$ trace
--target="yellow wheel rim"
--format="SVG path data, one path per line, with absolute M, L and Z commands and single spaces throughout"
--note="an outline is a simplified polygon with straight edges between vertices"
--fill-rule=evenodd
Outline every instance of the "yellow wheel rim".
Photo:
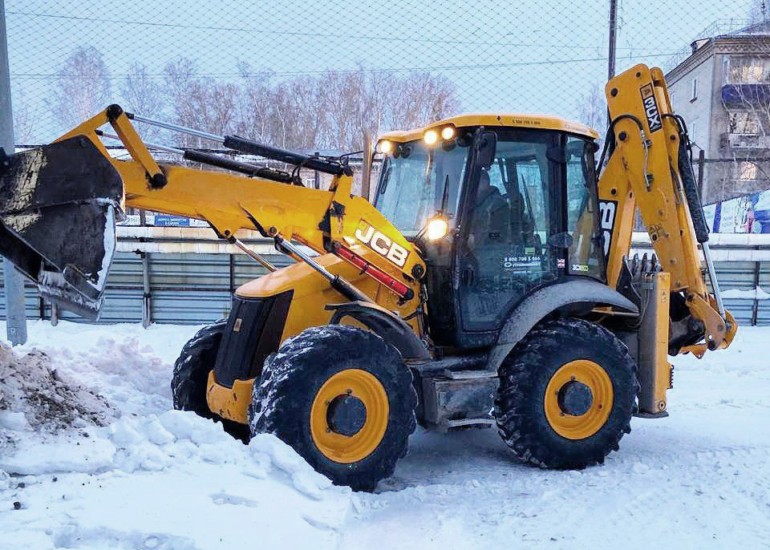
M 339 372 L 327 380 L 318 391 L 313 401 L 310 414 L 311 420 L 311 434 L 316 447 L 329 459 L 335 462 L 345 464 L 357 462 L 367 457 L 377 448 L 385 434 L 388 424 L 389 406 L 387 393 L 379 380 L 368 372 L 358 369 L 348 369 Z M 348 436 L 333 432 L 329 426 L 327 418 L 328 409 L 334 398 L 351 395 L 361 400 L 366 408 L 366 419 L 362 428 L 352 436 Z
M 553 430 L 562 437 L 572 440 L 578 440 L 590 437 L 597 433 L 605 424 L 611 412 L 614 398 L 612 383 L 606 371 L 597 363 L 587 360 L 575 360 L 564 365 L 555 372 L 548 384 L 544 399 L 544 406 L 547 420 Z M 587 386 L 591 390 L 592 400 L 590 407 L 585 413 L 577 416 L 566 413 L 562 410 L 559 401 L 560 391 L 570 382 L 578 382 Z

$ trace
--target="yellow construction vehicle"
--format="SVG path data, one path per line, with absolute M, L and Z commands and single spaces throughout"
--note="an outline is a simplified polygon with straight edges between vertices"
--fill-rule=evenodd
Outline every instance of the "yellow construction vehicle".
M 666 396 L 673 374 L 666 356 L 690 352 L 698 355 L 730 345 L 738 326 L 723 306 L 708 249 L 708 233 L 693 176 L 684 121 L 673 114 L 662 71 L 639 65 L 612 79 L 606 87 L 611 123 L 599 162 L 595 161 L 598 133 L 586 126 L 553 117 L 503 114 L 464 114 L 412 130 L 385 134 L 376 144 L 383 161 L 374 203 L 351 194 L 352 172 L 345 159 L 302 155 L 235 136 L 219 136 L 127 113 L 115 104 L 43 148 L 3 157 L 0 193 L 1 251 L 53 301 L 92 316 L 99 311 L 115 243 L 115 217 L 127 206 L 206 220 L 220 237 L 235 244 L 270 271 L 236 290 L 229 318 L 203 329 L 185 346 L 173 372 L 174 407 L 221 420 L 227 430 L 245 439 L 259 432 L 273 432 L 334 482 L 367 491 L 392 473 L 416 424 L 445 431 L 495 425 L 517 459 L 546 468 L 580 468 L 603 461 L 630 429 L 632 415 L 655 418 L 667 415 Z M 152 124 L 209 140 L 239 152 L 280 161 L 295 168 L 290 173 L 213 153 L 144 144 L 132 123 Z M 297 262 L 278 270 L 239 241 L 237 231 L 254 228 Z M 639 209 L 658 257 L 628 259 L 635 210 Z M 212 171 L 156 162 L 150 151 L 155 148 L 227 171 Z M 131 160 L 114 160 L 102 143 L 108 123 L 131 155 Z M 299 176 L 302 167 L 332 175 L 330 190 L 305 188 Z M 713 290 L 708 291 L 700 259 L 704 260 Z

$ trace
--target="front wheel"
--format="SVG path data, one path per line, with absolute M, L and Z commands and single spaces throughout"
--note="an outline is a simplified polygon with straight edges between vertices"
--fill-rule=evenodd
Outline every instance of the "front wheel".
M 499 369 L 500 384 L 496 401 L 496 416 L 500 435 L 519 460 L 545 468 L 576 469 L 603 462 L 608 453 L 619 449 L 619 440 L 630 431 L 630 422 L 638 396 L 637 367 L 624 344 L 605 328 L 581 319 L 560 319 L 540 323 L 515 348 Z
M 277 353 L 267 358 L 260 380 L 254 384 L 253 397 L 249 412 L 251 433 L 273 433 L 293 448 L 318 471 L 331 479 L 336 484 L 349 486 L 355 490 L 373 490 L 379 481 L 392 475 L 398 460 L 406 454 L 408 437 L 416 428 L 415 411 L 418 396 L 412 386 L 412 376 L 397 350 L 371 332 L 349 326 L 332 325 L 308 329 L 283 344 Z
M 221 341 L 228 321 L 224 319 L 202 328 L 183 348 L 174 366 L 171 384 L 172 396 L 174 409 L 193 412 L 202 417 L 219 421 L 226 432 L 235 438 L 245 443 L 248 441 L 248 430 L 246 426 L 214 415 L 209 408 L 206 397 L 209 374 L 214 368 Z
M 174 409 L 192 411 L 205 418 L 214 418 L 206 402 L 206 394 L 208 377 L 210 372 L 214 367 L 218 351 L 226 325 L 227 320 L 220 320 L 199 330 L 191 340 L 186 343 L 174 365 L 171 386 Z

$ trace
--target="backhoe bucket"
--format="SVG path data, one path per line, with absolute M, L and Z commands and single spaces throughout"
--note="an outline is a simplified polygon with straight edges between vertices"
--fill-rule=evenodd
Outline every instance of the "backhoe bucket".
M 123 185 L 119 174 L 107 157 L 86 137 L 78 136 L 39 148 L 8 156 L 0 148 L 0 254 L 14 263 L 18 270 L 38 285 L 42 295 L 52 302 L 91 319 L 97 318 L 101 310 L 106 279 L 116 246 L 115 217 L 122 214 Z

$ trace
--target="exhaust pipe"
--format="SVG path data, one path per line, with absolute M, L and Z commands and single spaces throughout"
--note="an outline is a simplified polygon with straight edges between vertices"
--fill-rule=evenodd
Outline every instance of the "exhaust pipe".
M 115 222 L 117 216 L 122 216 L 123 185 L 119 174 L 109 161 L 86 136 L 78 136 L 21 153 L 8 155 L 0 148 L 0 254 L 10 260 L 21 273 L 38 285 L 42 295 L 55 304 L 91 319 L 97 319 L 101 310 L 107 274 L 113 258 L 116 243 Z

